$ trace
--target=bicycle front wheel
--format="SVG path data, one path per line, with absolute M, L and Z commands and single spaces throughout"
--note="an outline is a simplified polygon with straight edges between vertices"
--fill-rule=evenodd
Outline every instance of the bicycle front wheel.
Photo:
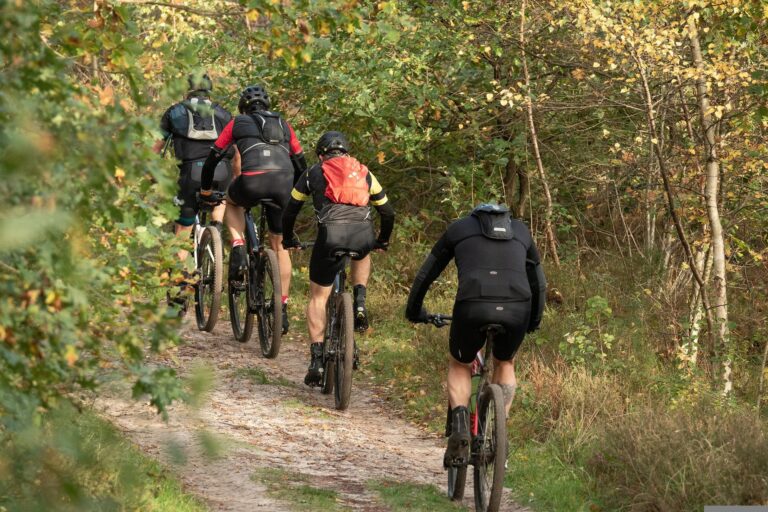
M 254 321 L 254 315 L 252 314 L 249 302 L 249 289 L 251 285 L 251 271 L 246 271 L 240 282 L 229 281 L 228 286 L 228 299 L 231 325 L 235 339 L 242 343 L 247 342 L 250 338 L 252 333 Z
M 479 422 L 475 456 L 474 484 L 475 504 L 477 512 L 496 512 L 499 507 L 502 495 L 505 470 L 507 441 L 506 422 L 503 393 L 499 385 L 491 384 L 486 387 L 481 394 L 478 406 Z
M 447 471 L 448 481 L 447 490 L 449 499 L 453 501 L 460 501 L 463 499 L 465 490 L 467 471 L 467 465 L 463 466 L 450 466 Z
M 223 257 L 221 236 L 219 231 L 214 227 L 209 226 L 204 229 L 197 249 L 198 273 L 199 280 L 195 288 L 195 312 L 198 329 L 209 332 L 213 330 L 217 322 L 221 303 L 221 294 L 223 286 Z
M 341 295 L 340 307 L 337 313 L 339 322 L 339 342 L 335 357 L 335 373 L 334 377 L 336 410 L 344 410 L 348 408 L 351 393 L 354 358 L 354 332 L 353 301 L 350 293 L 346 292 Z
M 279 354 L 282 332 L 282 294 L 279 268 L 276 253 L 271 249 L 265 249 L 261 262 L 262 267 L 259 273 L 259 303 L 257 307 L 258 325 L 258 333 L 263 356 L 267 358 L 274 358 Z

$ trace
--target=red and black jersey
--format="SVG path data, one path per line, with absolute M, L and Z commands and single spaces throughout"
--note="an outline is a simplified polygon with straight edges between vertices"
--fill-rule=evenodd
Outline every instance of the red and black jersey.
M 215 143 L 216 148 L 223 150 L 232 144 L 236 144 L 242 159 L 241 167 L 244 173 L 256 171 L 285 170 L 293 170 L 291 155 L 298 155 L 302 153 L 302 147 L 291 125 L 281 117 L 279 113 L 268 111 L 260 111 L 252 114 L 237 116 L 225 126 L 223 131 Z

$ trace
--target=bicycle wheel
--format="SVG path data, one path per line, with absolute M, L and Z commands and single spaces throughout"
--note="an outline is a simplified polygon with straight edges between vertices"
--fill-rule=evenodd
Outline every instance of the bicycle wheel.
M 250 310 L 248 294 L 249 294 L 250 280 L 250 272 L 246 272 L 242 282 L 234 283 L 229 280 L 228 287 L 228 300 L 231 324 L 234 336 L 236 340 L 242 343 L 247 342 L 250 338 L 252 333 L 254 321 L 254 316 Z
M 321 392 L 323 394 L 330 394 L 334 390 L 335 372 L 335 363 L 334 358 L 328 357 L 327 350 L 324 350 L 324 355 L 325 357 L 323 377 L 322 381 Z
M 335 398 L 336 409 L 345 411 L 348 407 L 351 394 L 354 357 L 354 332 L 353 301 L 350 293 L 346 292 L 341 295 L 341 299 L 337 313 L 338 317 L 339 331 L 338 345 L 335 356 L 334 372 Z
M 217 323 L 221 301 L 223 265 L 223 257 L 221 236 L 217 228 L 208 226 L 204 229 L 198 248 L 198 276 L 199 280 L 195 288 L 195 312 L 198 329 L 204 331 L 211 332 Z
M 324 337 L 323 351 L 324 363 L 324 367 L 321 390 L 321 394 L 330 394 L 334 388 L 335 371 L 334 373 L 335 362 L 330 353 L 335 353 L 338 339 L 338 322 L 336 317 L 337 303 L 338 296 L 334 291 L 329 298 L 326 304 L 326 331 Z
M 281 342 L 282 330 L 281 283 L 277 257 L 273 249 L 265 249 L 261 262 L 262 267 L 258 273 L 260 281 L 257 285 L 259 289 L 257 306 L 258 326 L 259 339 L 263 356 L 267 358 L 274 358 L 278 355 Z
M 467 471 L 467 466 L 456 467 L 452 466 L 447 469 L 448 480 L 448 484 L 447 488 L 448 492 L 448 497 L 453 501 L 459 501 L 463 500 L 466 481 Z
M 489 384 L 481 393 L 478 407 L 479 421 L 474 468 L 474 489 L 476 510 L 482 512 L 497 512 L 501 501 L 505 471 L 507 438 L 506 427 L 506 418 L 503 395 L 500 387 L 495 384 Z

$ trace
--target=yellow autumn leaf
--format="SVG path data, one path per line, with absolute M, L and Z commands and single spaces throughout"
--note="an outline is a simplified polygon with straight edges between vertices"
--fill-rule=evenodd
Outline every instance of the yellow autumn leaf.
M 73 367 L 79 358 L 73 345 L 68 345 L 66 349 L 64 357 L 68 366 Z
M 487 93 L 486 96 L 486 100 L 489 102 L 493 101 L 494 96 L 493 93 Z
M 121 168 L 116 166 L 115 170 L 114 175 L 117 180 L 117 181 L 121 181 L 125 176 L 126 175 L 125 171 Z
M 377 154 L 377 160 L 379 164 L 383 164 L 385 160 L 385 155 L 383 151 L 379 151 Z
M 111 85 L 103 88 L 98 91 L 99 97 L 99 101 L 101 106 L 105 106 L 114 104 L 114 90 Z

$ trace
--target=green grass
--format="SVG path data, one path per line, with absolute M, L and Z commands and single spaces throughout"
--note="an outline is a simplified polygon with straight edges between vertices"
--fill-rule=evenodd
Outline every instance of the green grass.
M 393 512 L 467 511 L 468 509 L 450 501 L 444 494 L 432 485 L 411 484 L 388 481 L 369 482 L 368 488 L 377 492 L 381 501 Z
M 341 503 L 338 493 L 332 490 L 315 487 L 310 485 L 308 476 L 303 474 L 276 468 L 264 468 L 252 475 L 252 479 L 265 485 L 269 496 L 292 505 L 293 510 L 302 511 L 333 512 L 350 510 Z
M 531 442 L 511 452 L 504 486 L 512 489 L 518 503 L 531 507 L 535 510 L 558 511 L 590 511 L 593 503 L 588 485 L 588 477 L 573 466 L 561 463 L 558 459 L 556 451 L 548 445 Z
M 208 510 L 200 501 L 184 492 L 178 482 L 157 462 L 145 456 L 108 422 L 87 411 L 79 413 L 66 403 L 45 416 L 40 423 L 12 433 L 8 431 L 0 433 L 0 510 L 57 511 L 148 510 L 154 512 L 202 512 Z
M 243 367 L 235 370 L 233 375 L 237 378 L 241 378 L 247 380 L 256 385 L 274 385 L 291 387 L 296 385 L 294 383 L 282 377 L 270 378 L 262 368 L 256 367 Z

